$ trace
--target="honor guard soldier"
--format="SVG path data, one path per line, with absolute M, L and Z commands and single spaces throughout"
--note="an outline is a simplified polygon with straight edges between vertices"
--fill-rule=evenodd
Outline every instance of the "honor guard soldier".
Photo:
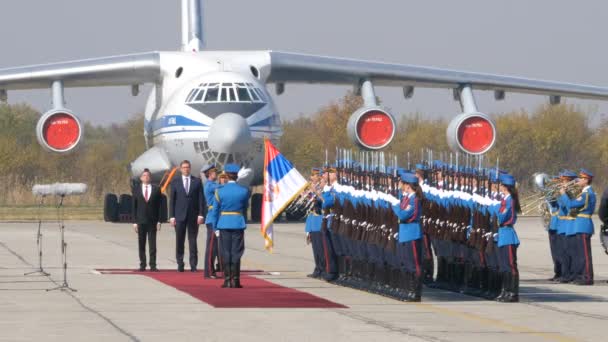
M 207 229 L 206 240 L 204 278 L 216 279 L 215 261 L 218 257 L 218 242 L 214 230 L 214 225 L 216 221 L 213 210 L 215 202 L 215 192 L 219 185 L 217 182 L 218 173 L 215 164 L 207 164 L 201 170 L 201 178 L 206 180 L 203 187 L 203 191 L 208 209 L 208 213 L 205 219 L 205 224 Z
M 249 189 L 236 183 L 239 166 L 234 164 L 226 164 L 224 170 L 228 180 L 226 184 L 216 189 L 215 194 L 215 199 L 213 211 L 217 218 L 215 229 L 219 231 L 219 235 L 221 248 L 221 258 L 223 263 L 224 277 L 224 282 L 221 288 L 242 288 L 240 281 L 240 276 L 241 258 L 244 252 L 244 232 L 246 228 L 246 214 L 248 206 L 250 194 Z
M 499 230 L 498 231 L 499 267 L 502 274 L 502 292 L 496 300 L 502 302 L 519 302 L 519 275 L 517 263 L 517 249 L 520 243 L 514 228 L 517 218 L 517 214 L 521 212 L 517 191 L 515 187 L 515 180 L 513 176 L 507 174 L 500 177 L 500 192 L 503 194 L 498 215 Z
M 333 237 L 333 232 L 331 228 L 333 215 L 332 211 L 336 200 L 336 193 L 334 187 L 337 183 L 336 169 L 333 167 L 325 169 L 324 176 L 326 173 L 328 185 L 324 187 L 321 197 L 322 199 L 322 204 L 321 204 L 323 212 L 322 226 L 323 246 L 326 266 L 325 271 L 325 279 L 329 281 L 335 280 L 338 276 L 337 259 L 334 247 L 335 237 Z
M 398 245 L 397 252 L 402 264 L 403 276 L 402 287 L 405 291 L 402 297 L 403 301 L 414 302 L 421 302 L 422 276 L 421 264 L 422 256 L 422 232 L 420 224 L 420 219 L 422 208 L 421 201 L 423 197 L 422 191 L 419 184 L 419 180 L 414 174 L 408 173 L 401 174 L 401 188 L 400 203 L 394 206 L 393 209 L 399 220 Z
M 571 249 L 570 272 L 570 276 L 574 284 L 581 285 L 593 285 L 593 269 L 590 240 L 594 232 L 594 226 L 591 217 L 595 209 L 596 203 L 596 195 L 591 187 L 591 183 L 593 178 L 593 174 L 587 170 L 581 169 L 578 176 L 577 185 L 582 189 L 579 197 L 571 199 L 566 193 L 566 189 L 560 189 L 561 196 L 560 201 L 565 204 L 570 212 L 576 214 L 573 224 L 572 230 L 574 234 L 570 241 L 573 242 L 567 246 Z

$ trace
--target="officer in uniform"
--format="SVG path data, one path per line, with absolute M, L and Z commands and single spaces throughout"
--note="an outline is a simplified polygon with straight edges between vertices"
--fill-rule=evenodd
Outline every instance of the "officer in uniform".
M 242 288 L 240 281 L 240 274 L 241 258 L 244 252 L 244 232 L 246 228 L 246 214 L 248 206 L 250 194 L 249 189 L 236 183 L 239 166 L 235 164 L 226 164 L 224 169 L 228 180 L 226 184 L 216 189 L 215 194 L 215 199 L 213 211 L 217 220 L 214 226 L 219 233 L 224 274 L 224 282 L 221 288 Z
M 203 191 L 208 209 L 208 214 L 205 220 L 205 224 L 207 229 L 206 240 L 204 277 L 214 279 L 216 278 L 215 261 L 218 257 L 218 245 L 217 238 L 214 231 L 214 224 L 216 219 L 213 215 L 213 211 L 215 200 L 215 191 L 220 185 L 216 182 L 218 173 L 215 164 L 207 164 L 201 170 L 201 178 L 206 180 L 203 187 Z
M 325 266 L 325 262 L 323 250 L 323 245 L 321 233 L 322 217 L 321 207 L 322 203 L 320 199 L 320 190 L 317 194 L 317 189 L 322 189 L 326 182 L 321 178 L 322 174 L 322 170 L 318 168 L 313 168 L 311 175 L 311 183 L 310 185 L 314 203 L 314 205 L 307 217 L 305 227 L 307 244 L 311 244 L 315 266 L 313 272 L 307 276 L 313 278 L 322 278 Z
M 594 226 L 591 217 L 595 209 L 596 203 L 596 195 L 591 187 L 591 183 L 594 175 L 586 169 L 581 169 L 579 173 L 577 184 L 582 188 L 582 192 L 578 198 L 574 199 L 569 198 L 564 188 L 560 189 L 561 196 L 560 201 L 565 204 L 569 211 L 576 210 L 576 217 L 572 225 L 574 234 L 571 238 L 572 243 L 569 245 L 571 258 L 570 265 L 570 275 L 573 283 L 580 285 L 593 285 L 593 268 L 590 239 L 594 232 Z

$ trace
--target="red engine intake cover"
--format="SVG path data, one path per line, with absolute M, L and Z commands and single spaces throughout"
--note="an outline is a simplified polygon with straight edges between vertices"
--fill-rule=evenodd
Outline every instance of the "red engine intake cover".
M 45 148 L 54 152 L 67 152 L 73 149 L 79 143 L 82 136 L 82 127 L 77 117 L 68 111 L 57 110 L 49 112 L 43 115 L 38 124 L 37 131 L 39 141 Z
M 494 134 L 494 128 L 491 122 L 485 118 L 474 116 L 466 119 L 461 123 L 458 129 L 458 139 L 463 149 L 473 154 L 483 153 L 492 145 L 495 137 Z
M 355 144 L 359 145 L 366 149 L 380 149 L 386 147 L 392 140 L 394 136 L 396 128 L 395 122 L 391 115 L 384 111 L 378 108 L 372 108 L 370 109 L 364 109 L 354 113 L 349 120 L 348 128 Z

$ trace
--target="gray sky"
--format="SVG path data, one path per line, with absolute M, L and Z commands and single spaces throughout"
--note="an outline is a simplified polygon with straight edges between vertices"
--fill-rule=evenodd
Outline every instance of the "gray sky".
M 604 86 L 608 84 L 606 35 L 608 31 L 608 1 L 516 0 L 407 1 L 403 0 L 316 0 L 296 1 L 274 0 L 206 0 L 206 36 L 208 49 L 272 49 L 460 69 Z M 0 30 L 2 37 L 0 68 L 155 50 L 178 50 L 180 42 L 179 0 L 167 0 L 3 0 L 0 15 Z M 124 121 L 135 113 L 143 111 L 146 96 L 131 97 L 128 87 L 66 90 L 67 106 L 75 111 L 85 120 L 104 124 Z M 431 117 L 452 117 L 460 110 L 448 91 L 417 89 L 413 99 L 405 101 L 398 88 L 378 88 L 377 93 L 396 114 L 418 111 Z M 348 87 L 288 85 L 286 93 L 275 100 L 284 119 L 294 118 L 300 113 L 309 113 L 343 95 Z M 494 102 L 492 93 L 477 92 L 480 111 L 491 113 L 524 108 L 532 110 L 548 100 L 543 97 L 507 94 L 506 102 Z M 9 92 L 10 103 L 26 102 L 43 111 L 50 106 L 49 90 Z M 591 120 L 597 122 L 608 109 L 608 102 L 569 100 L 591 113 Z

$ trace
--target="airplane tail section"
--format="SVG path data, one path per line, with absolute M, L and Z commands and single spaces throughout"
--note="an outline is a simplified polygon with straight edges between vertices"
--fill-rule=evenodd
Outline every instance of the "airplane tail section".
M 191 52 L 196 52 L 204 49 L 205 44 L 204 33 L 203 0 L 182 0 L 181 4 L 182 34 L 182 51 Z

